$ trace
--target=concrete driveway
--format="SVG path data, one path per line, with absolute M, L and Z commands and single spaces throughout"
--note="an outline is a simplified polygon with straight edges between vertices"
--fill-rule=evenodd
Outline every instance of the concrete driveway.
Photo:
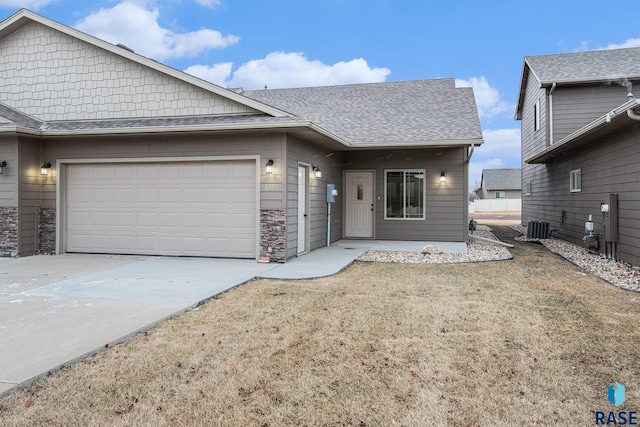
M 37 256 L 13 259 L 0 258 L 0 396 L 29 383 L 55 369 L 71 364 L 85 356 L 127 339 L 138 332 L 176 314 L 192 308 L 204 300 L 263 274 L 278 265 L 257 263 L 253 260 L 229 260 L 66 254 L 58 256 Z
M 207 299 L 254 278 L 287 279 L 302 279 L 323 277 L 338 273 L 368 249 L 418 251 L 425 245 L 434 244 L 449 252 L 466 252 L 466 243 L 374 241 L 359 241 L 341 240 L 331 246 L 318 249 L 282 264 L 262 264 L 249 260 L 72 254 L 18 258 L 0 258 L 0 397 L 60 367 L 70 365 L 86 356 L 125 340 L 172 316 L 192 308 Z

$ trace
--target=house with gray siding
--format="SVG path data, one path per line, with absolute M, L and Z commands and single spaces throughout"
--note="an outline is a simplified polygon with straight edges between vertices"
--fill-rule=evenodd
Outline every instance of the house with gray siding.
M 24 9 L 0 22 L 0 164 L 7 163 L 0 171 L 0 256 L 24 256 L 36 253 L 96 253 L 251 258 L 282 262 L 344 238 L 441 241 L 466 241 L 468 166 L 473 147 L 483 142 L 472 88 L 457 88 L 453 78 L 306 88 L 247 91 L 225 89 Z M 328 185 L 338 190 L 334 200 L 328 203 Z
M 521 199 L 522 188 L 521 185 L 521 170 L 516 168 L 506 168 L 502 169 L 483 169 L 482 174 L 480 187 L 476 191 L 478 199 Z
M 548 222 L 555 236 L 581 245 L 586 223 L 591 215 L 599 242 L 599 251 L 607 256 L 640 266 L 640 102 L 633 93 L 640 91 L 640 48 L 620 49 L 525 57 L 515 118 L 521 121 L 523 206 L 522 220 L 525 225 L 530 221 Z

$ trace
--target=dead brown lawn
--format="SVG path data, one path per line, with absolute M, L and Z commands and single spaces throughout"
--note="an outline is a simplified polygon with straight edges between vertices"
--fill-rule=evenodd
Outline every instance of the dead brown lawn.
M 533 244 L 516 243 L 514 260 L 488 263 L 448 265 L 356 264 L 334 277 L 305 281 L 252 281 L 126 342 L 54 374 L 0 402 L 0 425 L 173 425 L 258 426 L 594 425 L 594 410 L 613 410 L 606 397 L 607 386 L 617 380 L 627 386 L 627 402 L 616 410 L 640 410 L 640 294 L 616 289 Z

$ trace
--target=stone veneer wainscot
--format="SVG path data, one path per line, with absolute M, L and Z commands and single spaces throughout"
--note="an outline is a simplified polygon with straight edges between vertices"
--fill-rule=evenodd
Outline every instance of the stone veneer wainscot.
M 271 261 L 284 263 L 286 260 L 286 209 L 261 209 L 260 214 L 260 256 L 269 256 Z
M 2 207 L 0 210 L 0 256 L 16 256 L 18 252 L 18 208 L 6 207 Z

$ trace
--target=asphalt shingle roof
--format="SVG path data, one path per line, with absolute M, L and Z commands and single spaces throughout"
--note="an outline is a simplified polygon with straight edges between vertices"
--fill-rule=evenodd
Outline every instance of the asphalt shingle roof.
M 526 62 L 542 84 L 557 82 L 585 81 L 593 81 L 610 80 L 614 82 L 619 79 L 631 79 L 640 78 L 640 48 L 625 48 L 623 49 L 616 49 L 534 56 L 525 57 Z
M 482 174 L 483 187 L 488 190 L 521 190 L 521 169 L 483 169 Z
M 458 140 L 481 139 L 482 135 L 475 101 L 472 88 L 456 88 L 454 79 L 422 80 L 284 89 L 273 89 L 246 91 L 243 95 L 293 114 L 301 119 L 309 120 L 354 144 L 391 144 L 401 142 L 430 142 Z
M 42 122 L 35 119 L 23 113 L 9 107 L 2 103 L 0 103 L 0 126 L 9 124 L 15 126 L 31 129 L 37 129 L 41 126 Z

